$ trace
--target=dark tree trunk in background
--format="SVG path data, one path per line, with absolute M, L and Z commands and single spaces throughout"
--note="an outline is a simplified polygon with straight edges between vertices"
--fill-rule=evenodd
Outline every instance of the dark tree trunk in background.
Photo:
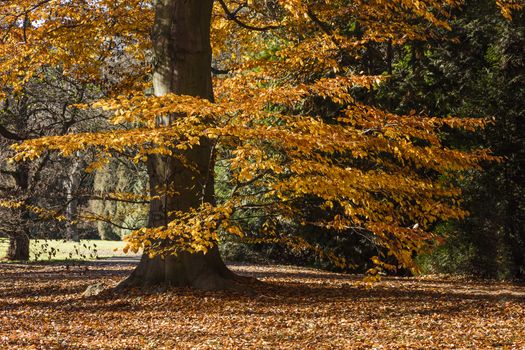
M 20 260 L 25 261 L 29 260 L 30 245 L 28 223 L 30 216 L 28 211 L 23 205 L 15 216 L 16 228 L 14 232 L 9 233 L 9 247 L 5 258 L 8 260 Z M 23 201 L 27 203 L 27 193 L 29 186 L 29 167 L 27 163 L 17 164 L 16 169 L 13 174 L 16 186 L 16 190 L 23 195 Z
M 156 57 L 156 64 L 153 79 L 154 89 L 157 96 L 172 93 L 202 97 L 212 101 L 210 27 L 213 0 L 158 0 L 156 6 L 156 15 L 153 33 L 153 45 Z M 161 195 L 160 200 L 155 200 L 150 203 L 148 227 L 157 227 L 166 225 L 170 220 L 168 213 L 174 211 L 185 211 L 197 207 L 204 202 L 214 203 L 213 161 L 212 148 L 208 140 L 203 139 L 200 145 L 191 150 L 179 153 L 193 165 L 191 169 L 180 163 L 175 157 L 165 156 L 151 156 L 148 161 L 148 168 L 151 194 L 155 194 L 159 188 L 167 188 L 176 191 L 178 195 Z M 219 255 L 218 248 L 214 247 L 206 255 L 185 253 L 174 256 L 149 258 L 145 253 L 137 267 L 129 277 L 121 283 L 122 287 L 164 284 L 175 286 L 189 286 L 207 290 L 225 289 L 234 285 L 235 276 L 225 265 Z M 179 116 L 173 115 L 165 117 L 158 121 L 159 125 L 166 125 Z
M 13 261 L 18 260 L 26 261 L 29 260 L 29 251 L 30 241 L 28 236 L 25 232 L 21 231 L 10 235 L 9 246 L 6 256 L 6 259 Z

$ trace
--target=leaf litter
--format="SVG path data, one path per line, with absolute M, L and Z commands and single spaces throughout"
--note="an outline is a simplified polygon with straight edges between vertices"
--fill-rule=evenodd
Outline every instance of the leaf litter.
M 481 282 L 443 276 L 430 276 L 418 278 L 385 278 L 370 289 L 363 284 L 361 276 L 339 274 L 291 266 L 234 264 L 230 267 L 239 274 L 255 277 L 265 283 L 249 285 L 240 291 L 207 292 L 181 288 L 134 290 L 125 293 L 108 291 L 94 297 L 84 298 L 82 294 L 88 286 L 99 283 L 112 286 L 129 274 L 133 265 L 87 263 L 74 267 L 59 265 L 28 265 L 0 264 L 0 349 L 427 349 L 431 348 L 450 349 L 525 349 L 525 286 L 502 283 Z

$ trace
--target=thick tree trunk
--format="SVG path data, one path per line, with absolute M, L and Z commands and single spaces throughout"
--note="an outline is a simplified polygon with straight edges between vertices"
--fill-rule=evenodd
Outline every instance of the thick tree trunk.
M 213 0 L 158 0 L 156 6 L 156 16 L 153 34 L 153 43 L 156 59 L 156 64 L 153 79 L 155 94 L 159 96 L 169 93 L 174 93 L 195 96 L 213 100 L 211 69 L 210 25 Z M 176 157 L 166 156 L 151 156 L 148 160 L 148 168 L 151 194 L 157 194 L 160 188 L 177 195 L 160 192 L 161 198 L 150 203 L 148 227 L 164 226 L 170 221 L 169 212 L 176 211 L 185 211 L 197 207 L 205 202 L 214 203 L 213 160 L 212 148 L 209 140 L 202 139 L 200 145 L 179 154 L 192 165 L 182 164 Z M 189 286 L 209 290 L 225 289 L 234 285 L 237 278 L 225 265 L 219 255 L 218 249 L 215 247 L 206 254 L 181 253 L 175 256 L 149 258 L 145 253 L 136 269 L 120 286 L 125 287 L 164 284 L 175 286 Z M 182 116 L 173 115 L 164 117 L 158 121 L 159 125 L 167 125 L 176 118 Z
M 23 232 L 19 232 L 10 236 L 9 247 L 6 255 L 6 259 L 13 261 L 17 260 L 24 261 L 29 260 L 30 246 L 30 241 L 28 236 Z

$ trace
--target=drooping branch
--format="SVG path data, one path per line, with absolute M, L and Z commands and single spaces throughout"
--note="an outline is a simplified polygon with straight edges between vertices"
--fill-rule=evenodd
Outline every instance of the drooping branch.
M 308 17 L 329 39 L 337 48 L 337 49 L 343 58 L 344 61 L 347 61 L 349 57 L 348 52 L 344 49 L 339 41 L 334 35 L 332 28 L 328 24 L 324 22 L 315 14 L 311 8 L 307 8 L 306 14 Z
M 115 222 L 108 218 L 86 210 L 85 209 L 84 214 L 80 214 L 78 215 L 78 219 L 88 221 L 98 221 L 106 223 L 117 228 L 125 230 L 134 231 L 141 229 L 143 227 L 134 227 L 120 224 Z
M 243 5 L 234 11 L 230 11 L 224 0 L 218 0 L 218 1 L 226 15 L 229 20 L 233 20 L 236 23 L 243 28 L 250 30 L 259 31 L 266 31 L 280 28 L 280 26 L 271 26 L 258 27 L 247 24 L 243 22 L 237 17 L 237 13 L 245 6 Z
M 216 75 L 222 75 L 229 74 L 231 71 L 227 69 L 219 69 L 215 67 L 212 66 L 211 69 L 212 73 Z
M 7 139 L 17 141 L 24 141 L 25 139 L 25 138 L 21 136 L 10 131 L 1 124 L 0 125 L 0 136 L 1 136 Z
M 339 50 L 342 50 L 340 43 L 334 38 L 332 29 L 331 29 L 329 25 L 320 20 L 318 16 L 313 12 L 311 8 L 308 8 L 306 13 L 309 19 L 318 26 L 321 30 L 332 42 Z

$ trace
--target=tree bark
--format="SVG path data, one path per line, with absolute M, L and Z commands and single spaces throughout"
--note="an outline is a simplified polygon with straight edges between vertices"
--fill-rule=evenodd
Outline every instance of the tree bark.
M 153 78 L 155 95 L 160 96 L 170 93 L 195 96 L 213 100 L 211 73 L 211 55 L 210 34 L 211 16 L 213 0 L 157 0 L 155 22 L 152 37 L 156 61 Z M 150 156 L 148 160 L 148 169 L 151 194 L 161 194 L 160 199 L 150 202 L 148 227 L 164 226 L 170 221 L 169 212 L 184 211 L 200 206 L 203 202 L 214 203 L 213 156 L 211 142 L 203 138 L 200 144 L 187 151 L 177 153 L 189 162 L 183 164 L 174 156 Z M 121 283 L 119 287 L 144 286 L 163 284 L 174 286 L 187 286 L 208 290 L 214 290 L 230 288 L 235 284 L 236 276 L 223 264 L 216 246 L 206 254 L 199 253 L 195 254 L 184 252 L 174 256 L 148 258 L 147 254 L 143 255 L 139 264 L 129 277 Z M 158 122 L 159 126 L 168 125 L 181 115 L 171 115 L 159 118 Z M 166 194 L 163 190 L 172 191 L 177 194 Z

